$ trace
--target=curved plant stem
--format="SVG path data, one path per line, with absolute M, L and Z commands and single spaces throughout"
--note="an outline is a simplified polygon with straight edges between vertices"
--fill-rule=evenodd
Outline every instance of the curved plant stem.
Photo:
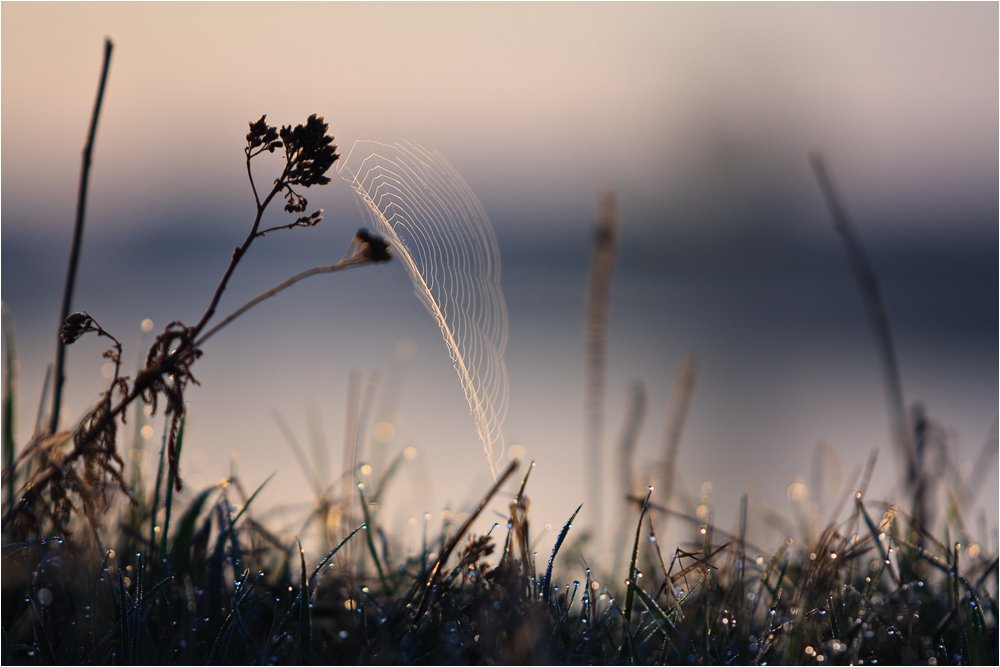
M 371 261 L 362 256 L 352 256 L 332 265 L 315 267 L 295 275 L 255 297 L 219 322 L 196 340 L 195 347 L 199 347 L 220 330 L 260 303 L 276 295 L 282 291 L 307 278 L 316 275 L 335 272 L 346 269 L 363 265 Z

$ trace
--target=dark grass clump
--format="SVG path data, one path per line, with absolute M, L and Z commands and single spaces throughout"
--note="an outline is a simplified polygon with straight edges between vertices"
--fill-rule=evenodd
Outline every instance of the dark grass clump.
M 509 506 L 507 527 L 478 536 L 470 527 L 509 482 L 517 464 L 510 466 L 457 528 L 448 529 L 407 558 L 380 524 L 379 505 L 364 497 L 340 515 L 339 542 L 325 553 L 307 554 L 295 537 L 271 532 L 253 505 L 263 486 L 249 494 L 235 477 L 219 482 L 173 506 L 170 468 L 164 464 L 137 505 L 122 501 L 96 543 L 85 529 L 66 535 L 31 533 L 3 545 L 4 664 L 299 664 L 303 663 L 488 664 L 995 664 L 997 660 L 997 558 L 983 545 L 969 546 L 933 538 L 900 509 L 865 502 L 859 493 L 849 517 L 802 541 L 786 540 L 770 551 L 757 548 L 743 538 L 685 517 L 693 525 L 691 541 L 664 554 L 654 530 L 667 513 L 646 494 L 625 519 L 635 527 L 627 572 L 594 573 L 586 565 L 580 542 L 571 540 L 576 512 L 564 524 L 544 571 L 537 570 L 528 520 L 527 474 Z

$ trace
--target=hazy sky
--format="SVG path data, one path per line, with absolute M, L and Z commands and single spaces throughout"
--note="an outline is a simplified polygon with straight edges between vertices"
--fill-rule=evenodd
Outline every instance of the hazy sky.
M 785 487 L 798 475 L 808 476 L 814 447 L 825 440 L 843 456 L 843 475 L 878 446 L 887 494 L 894 475 L 876 356 L 856 290 L 808 168 L 807 151 L 823 149 L 878 268 L 897 334 L 908 397 L 923 401 L 955 438 L 958 458 L 968 467 L 997 426 L 997 380 L 998 16 L 996 3 L 538 4 L 3 3 L 2 8 L 2 175 L 3 297 L 18 328 L 21 379 L 20 433 L 27 435 L 52 347 L 83 145 L 106 35 L 116 46 L 97 143 L 77 308 L 87 308 L 138 353 L 138 321 L 197 317 L 252 213 L 241 156 L 247 121 L 266 113 L 275 124 L 300 122 L 310 113 L 324 114 L 345 153 L 356 138 L 408 139 L 441 151 L 467 180 L 493 220 L 500 243 L 510 318 L 508 438 L 539 459 L 537 520 L 559 524 L 583 497 L 583 303 L 596 196 L 606 186 L 619 190 L 623 245 L 612 299 L 606 444 L 611 453 L 621 432 L 628 386 L 638 379 L 650 389 L 650 412 L 639 449 L 643 461 L 659 457 L 669 385 L 685 352 L 697 348 L 703 363 L 681 460 L 692 493 L 706 480 L 716 485 L 720 516 L 732 516 L 743 488 L 786 510 Z M 307 411 L 314 409 L 339 462 L 348 372 L 379 373 L 375 412 L 397 425 L 393 447 L 413 444 L 421 452 L 400 498 L 420 512 L 471 499 L 489 476 L 452 369 L 432 321 L 417 303 L 398 265 L 311 283 L 249 317 L 209 345 L 191 400 L 191 473 L 205 481 L 224 476 L 232 451 L 252 486 L 277 468 L 276 495 L 302 495 L 301 478 L 268 411 L 277 408 L 307 441 Z M 323 227 L 271 240 L 247 259 L 224 302 L 228 309 L 293 272 L 337 258 L 361 219 L 343 182 L 310 194 L 329 214 Z M 68 404 L 78 416 L 99 386 L 99 346 L 72 348 Z M 415 340 L 419 353 L 408 366 L 393 360 L 399 339 Z M 983 501 L 996 506 L 997 475 L 993 469 Z
M 244 192 L 237 157 L 242 137 L 231 129 L 266 112 L 278 123 L 315 111 L 327 116 L 344 145 L 364 135 L 380 139 L 402 136 L 439 149 L 455 163 L 493 213 L 511 210 L 527 226 L 565 211 L 565 202 L 589 203 L 596 188 L 616 184 L 633 207 L 653 205 L 666 186 L 681 193 L 701 182 L 715 152 L 738 152 L 794 186 L 804 150 L 819 147 L 830 153 L 857 208 L 906 201 L 918 211 L 941 200 L 941 192 L 992 205 L 996 186 L 997 10 L 993 3 L 776 4 L 408 4 L 14 3 L 3 7 L 3 127 L 4 191 L 44 196 L 47 209 L 37 225 L 58 225 L 57 206 L 73 193 L 80 141 L 86 129 L 104 35 L 113 37 L 117 48 L 99 146 L 100 171 L 95 172 L 94 206 L 158 206 L 173 201 L 181 185 L 187 197 L 240 199 Z

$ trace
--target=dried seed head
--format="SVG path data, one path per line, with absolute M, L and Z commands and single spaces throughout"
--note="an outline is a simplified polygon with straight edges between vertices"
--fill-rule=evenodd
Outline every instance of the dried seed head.
M 246 137 L 248 144 L 248 151 L 263 146 L 265 150 L 273 153 L 275 149 L 283 145 L 278 139 L 278 132 L 276 127 L 270 126 L 266 123 L 266 115 L 262 115 L 258 121 L 249 123 L 250 130 Z
M 309 117 L 304 125 L 282 127 L 280 134 L 291 166 L 287 180 L 288 184 L 307 187 L 329 183 L 331 179 L 324 175 L 340 156 L 336 153 L 337 147 L 332 136 L 327 134 L 328 125 L 323 118 L 314 114 Z
M 361 227 L 356 233 L 353 243 L 357 248 L 357 252 L 365 257 L 365 259 L 372 262 L 383 262 L 391 260 L 391 248 L 385 240 Z
M 86 332 L 92 330 L 93 320 L 89 314 L 85 312 L 76 312 L 71 314 L 65 319 L 60 328 L 59 334 L 61 342 L 65 345 L 69 345 L 76 341 Z

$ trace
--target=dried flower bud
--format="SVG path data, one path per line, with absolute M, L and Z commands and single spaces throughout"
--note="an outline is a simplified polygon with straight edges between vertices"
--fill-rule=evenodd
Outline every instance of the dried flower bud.
M 391 260 L 391 248 L 385 240 L 363 228 L 357 231 L 353 241 L 359 253 L 367 260 L 373 262 L 383 262 Z
M 85 312 L 76 312 L 71 314 L 65 319 L 60 328 L 59 334 L 61 342 L 65 345 L 69 345 L 78 340 L 81 336 L 92 328 L 93 321 L 90 315 Z
M 308 200 L 295 192 L 288 188 L 285 193 L 284 197 L 286 201 L 284 208 L 285 211 L 290 213 L 303 212 L 305 211 L 308 205 Z
M 249 150 L 263 146 L 265 150 L 272 152 L 282 145 L 278 138 L 278 132 L 276 127 L 267 125 L 266 120 L 266 115 L 263 115 L 258 121 L 249 123 L 250 130 L 246 137 Z
M 294 224 L 299 227 L 310 227 L 318 225 L 322 221 L 323 215 L 323 209 L 319 209 L 307 216 L 299 217 Z

